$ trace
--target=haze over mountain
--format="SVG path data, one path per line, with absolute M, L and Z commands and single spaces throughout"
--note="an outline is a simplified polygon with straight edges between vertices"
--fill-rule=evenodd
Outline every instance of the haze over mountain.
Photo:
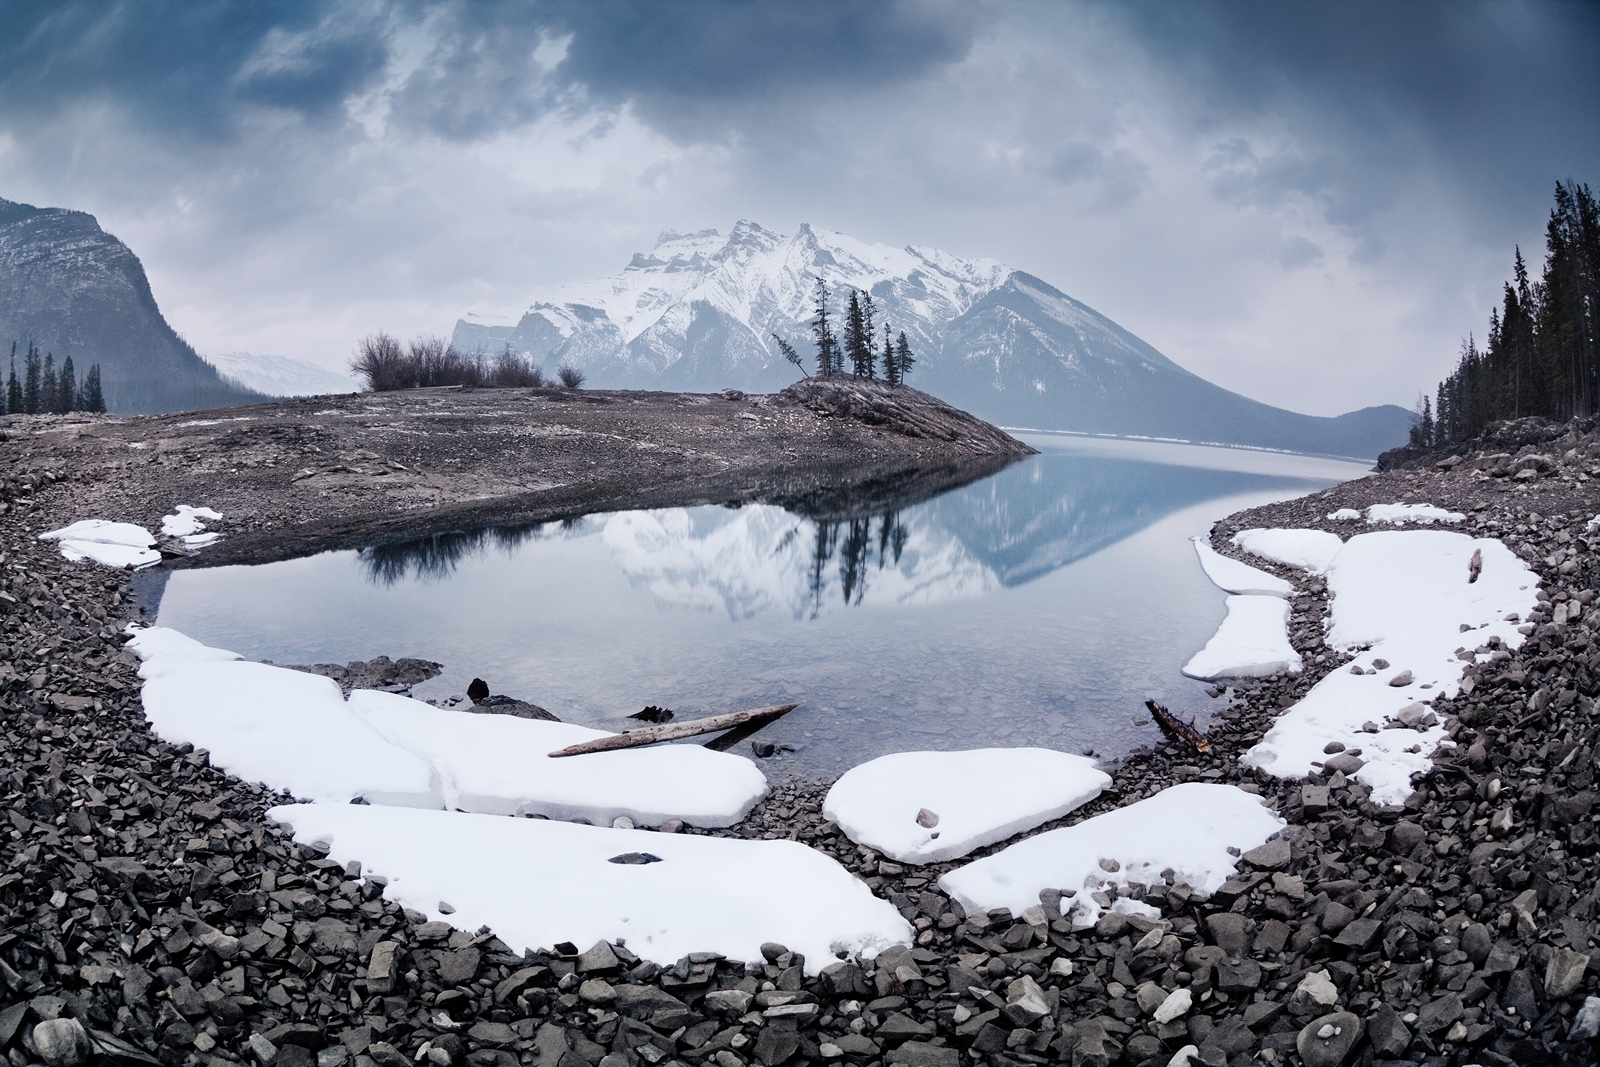
M 263 398 L 226 382 L 171 327 L 160 313 L 139 258 L 121 241 L 101 229 L 93 215 L 66 209 L 37 207 L 0 199 L 0 334 L 1 356 L 16 342 L 19 356 L 31 343 L 61 361 L 70 356 L 81 376 L 92 364 L 99 364 L 108 411 L 124 414 L 172 411 L 252 403 Z
M 713 229 L 691 234 L 664 232 L 652 252 L 636 254 L 624 270 L 610 278 L 562 286 L 551 298 L 523 307 L 488 307 L 468 312 L 456 325 L 452 340 L 459 348 L 512 346 L 540 361 L 576 363 L 594 387 L 712 391 L 728 387 L 765 392 L 782 388 L 799 375 L 771 339 L 774 332 L 808 353 L 813 279 L 820 274 L 834 290 L 833 311 L 841 313 L 851 288 L 872 292 L 882 322 L 906 333 L 918 358 L 912 383 L 982 417 L 1006 426 L 1192 440 L 1366 457 L 1405 441 L 1411 414 L 1394 405 L 1366 408 L 1333 418 L 1313 417 L 1265 405 L 1207 382 L 1179 366 L 1111 320 L 1039 279 L 991 259 L 965 259 L 919 245 L 898 249 L 803 225 L 790 237 L 741 220 L 726 237 Z
M 232 352 L 204 357 L 226 378 L 247 388 L 272 397 L 293 397 L 360 392 L 363 387 L 355 379 L 339 374 L 307 361 L 285 356 L 244 352 Z

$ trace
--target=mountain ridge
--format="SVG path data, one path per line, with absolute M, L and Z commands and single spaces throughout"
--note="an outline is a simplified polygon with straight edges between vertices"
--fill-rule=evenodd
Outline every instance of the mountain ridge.
M 600 387 L 713 391 L 725 387 L 770 393 L 796 376 L 770 336 L 777 333 L 805 352 L 809 347 L 812 279 L 820 274 L 835 291 L 834 310 L 840 312 L 848 288 L 872 293 L 882 321 L 906 332 L 918 359 L 914 384 L 993 423 L 1042 429 L 1159 437 L 1369 458 L 1405 439 L 1411 414 L 1393 405 L 1374 406 L 1331 418 L 1292 413 L 1228 391 L 1186 370 L 1116 323 L 1038 278 L 992 259 L 964 259 L 924 245 L 892 248 L 803 224 L 789 237 L 741 219 L 725 237 L 714 228 L 690 233 L 664 232 L 649 253 L 636 253 L 619 274 L 589 282 L 563 285 L 544 301 L 470 311 L 457 322 L 452 339 L 460 348 L 511 346 L 534 359 L 574 362 Z

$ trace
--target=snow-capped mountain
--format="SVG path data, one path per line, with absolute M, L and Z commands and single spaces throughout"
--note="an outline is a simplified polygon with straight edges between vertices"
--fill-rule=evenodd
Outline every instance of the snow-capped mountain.
M 512 348 L 552 365 L 566 359 L 585 370 L 593 387 L 773 391 L 791 383 L 798 373 L 781 356 L 774 333 L 808 353 L 813 281 L 820 275 L 835 292 L 834 312 L 841 312 L 852 288 L 872 293 L 880 322 L 906 333 L 918 360 L 912 383 L 1001 425 L 1187 439 L 1370 457 L 1405 440 L 1410 414 L 1395 406 L 1369 408 L 1332 419 L 1307 416 L 1251 401 L 1189 373 L 1110 320 L 1032 276 L 989 259 L 965 259 L 923 246 L 894 248 L 803 225 L 790 237 L 742 220 L 730 232 L 664 233 L 650 253 L 638 253 L 618 276 L 563 286 L 547 299 L 516 307 L 488 307 L 469 312 L 456 324 L 453 340 L 458 347 Z
M 304 360 L 275 355 L 235 352 L 205 357 L 225 377 L 255 391 L 273 397 L 293 397 L 360 392 L 362 387 L 356 380 Z

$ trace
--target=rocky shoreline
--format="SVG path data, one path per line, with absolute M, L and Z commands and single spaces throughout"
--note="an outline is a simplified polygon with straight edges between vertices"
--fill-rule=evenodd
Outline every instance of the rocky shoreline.
M 3 782 L 9 821 L 0 863 L 0 1041 L 14 1066 L 74 1067 L 88 1059 L 184 1067 L 240 1062 L 268 1067 L 514 1067 L 741 1067 L 817 1061 L 928 1067 L 1061 1063 L 1086 1065 L 1196 1063 L 1590 1063 L 1600 1014 L 1596 993 L 1596 771 L 1600 664 L 1590 611 L 1600 538 L 1585 526 L 1599 508 L 1600 443 L 1573 433 L 1530 450 L 1387 472 L 1294 501 L 1231 516 L 1212 531 L 1219 552 L 1239 527 L 1289 525 L 1355 532 L 1324 517 L 1338 508 L 1420 500 L 1468 512 L 1467 531 L 1504 537 L 1542 578 L 1552 604 L 1521 649 L 1471 670 L 1472 693 L 1434 706 L 1455 738 L 1405 806 L 1379 807 L 1341 773 L 1290 783 L 1246 773 L 1237 759 L 1300 694 L 1344 661 L 1319 647 L 1326 591 L 1301 575 L 1290 632 L 1309 660 L 1305 675 L 1242 684 L 1210 721 L 1208 758 L 1167 743 L 1119 762 L 1110 791 L 1059 824 L 1071 823 L 1191 779 L 1236 783 L 1258 793 L 1290 823 L 1284 835 L 1242 858 L 1237 876 L 1207 901 L 1165 883 L 1135 891 L 1161 918 L 1110 914 L 1085 931 L 1038 911 L 968 915 L 936 887 L 949 864 L 904 868 L 850 842 L 819 814 L 827 782 L 784 781 L 745 821 L 720 835 L 796 838 L 836 857 L 916 923 L 916 944 L 862 963 L 831 962 L 815 978 L 781 945 L 748 962 L 693 954 L 664 969 L 614 945 L 505 946 L 489 930 L 461 931 L 383 901 L 381 885 L 292 842 L 262 816 L 280 797 L 215 772 L 202 754 L 153 738 L 142 719 L 133 657 L 120 646 L 131 593 L 126 574 L 67 562 L 32 536 L 42 517 L 81 517 L 84 489 L 63 471 L 9 476 L 0 486 Z

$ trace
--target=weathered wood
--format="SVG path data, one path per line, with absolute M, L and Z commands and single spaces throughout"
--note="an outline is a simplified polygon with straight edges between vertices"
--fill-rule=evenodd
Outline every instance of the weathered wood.
M 1190 723 L 1183 723 L 1167 708 L 1153 700 L 1146 700 L 1146 705 L 1159 725 L 1165 732 L 1190 746 L 1198 754 L 1210 754 L 1210 741 L 1194 727 L 1192 717 Z
M 566 747 L 548 754 L 552 758 L 640 747 L 678 739 L 726 730 L 752 723 L 760 723 L 779 718 L 804 703 L 795 702 L 745 711 L 633 730 Z

